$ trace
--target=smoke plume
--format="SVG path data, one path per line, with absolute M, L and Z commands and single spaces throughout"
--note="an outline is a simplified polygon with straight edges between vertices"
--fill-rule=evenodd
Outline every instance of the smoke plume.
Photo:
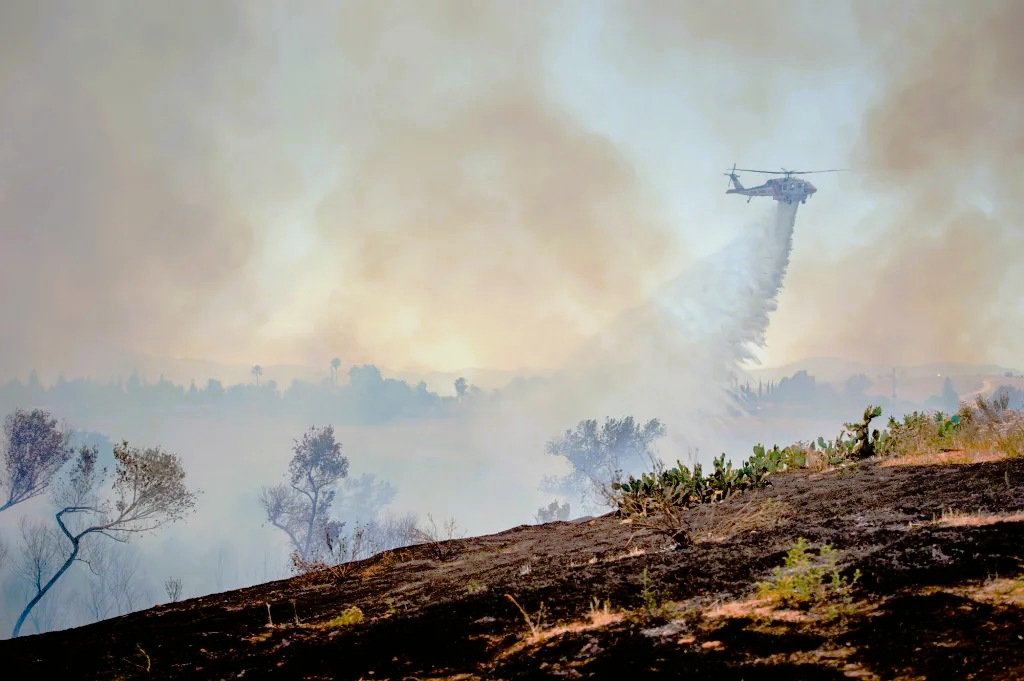
M 867 191 L 889 198 L 870 220 L 885 229 L 839 263 L 804 263 L 793 272 L 792 286 L 815 310 L 820 324 L 788 336 L 793 339 L 792 354 L 840 354 L 854 360 L 905 363 L 936 361 L 986 362 L 1020 355 L 1024 348 L 1015 322 L 1023 312 L 1017 294 L 1024 283 L 1024 271 L 1016 264 L 1024 242 L 1019 181 L 1024 165 L 1024 50 L 1018 31 L 1024 20 L 1024 7 L 1014 2 L 984 2 L 950 12 L 916 11 L 907 3 L 882 13 L 878 5 L 855 4 L 862 35 L 876 50 L 878 66 L 891 74 L 865 116 L 856 166 Z

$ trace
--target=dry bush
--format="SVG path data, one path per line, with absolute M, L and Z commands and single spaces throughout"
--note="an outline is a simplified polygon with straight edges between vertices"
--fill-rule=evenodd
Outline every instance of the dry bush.
M 646 498 L 638 501 L 644 508 L 629 509 L 631 517 L 626 521 L 638 530 L 645 529 L 669 538 L 679 547 L 698 543 L 723 541 L 740 533 L 758 530 L 769 530 L 787 521 L 790 511 L 786 504 L 757 492 L 748 491 L 731 497 L 726 500 L 685 508 L 667 503 L 659 503 L 657 499 Z M 628 507 L 629 501 L 623 501 Z
M 957 526 L 977 526 L 988 525 L 1000 522 L 1024 522 L 1024 513 L 1012 513 L 1008 512 L 998 513 L 989 513 L 980 509 L 973 513 L 944 508 L 940 516 L 933 521 L 936 525 Z
M 685 518 L 690 509 L 676 505 L 666 500 L 647 496 L 636 498 L 621 494 L 615 502 L 622 514 L 627 516 L 623 522 L 631 524 L 637 530 L 648 530 L 668 538 L 677 546 L 685 546 L 692 543 Z M 658 492 L 663 491 L 662 487 L 657 489 Z
M 691 509 L 687 524 L 689 535 L 694 543 L 721 542 L 742 533 L 772 529 L 787 522 L 791 511 L 784 502 L 758 494 L 754 494 L 741 505 L 731 505 L 725 508 L 719 503 Z
M 296 574 L 301 585 L 311 585 L 329 583 L 341 580 L 348 576 L 351 570 L 351 563 L 328 561 L 321 556 L 317 556 L 310 559 L 304 559 L 298 551 L 293 551 L 291 555 L 292 572 Z
M 444 562 L 450 560 L 457 554 L 459 548 L 457 540 L 462 538 L 466 534 L 456 537 L 457 524 L 454 517 L 450 517 L 443 525 L 443 531 L 439 531 L 431 514 L 427 514 L 430 525 L 430 529 L 416 527 L 409 534 L 414 543 L 428 545 L 433 556 L 437 561 Z
M 963 402 L 955 415 L 948 416 L 940 412 L 916 412 L 907 415 L 899 422 L 891 420 L 884 440 L 883 453 L 895 458 L 921 463 L 970 463 L 1024 455 L 1024 413 L 1009 409 L 1009 395 L 1005 391 L 993 397 L 976 396 L 973 403 Z M 896 465 L 895 461 L 886 464 Z
M 962 424 L 954 436 L 963 443 L 965 449 L 997 449 L 1010 458 L 1024 456 L 1024 412 L 1009 409 L 1009 394 L 1003 391 L 992 397 L 986 398 L 982 395 L 977 395 L 973 404 L 963 403 L 958 413 Z

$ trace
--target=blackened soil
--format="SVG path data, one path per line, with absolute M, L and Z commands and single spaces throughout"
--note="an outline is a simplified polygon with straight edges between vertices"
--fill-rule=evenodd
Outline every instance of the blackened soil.
M 824 473 L 797 472 L 778 475 L 760 500 L 775 499 L 783 521 L 679 548 L 651 530 L 638 531 L 611 514 L 583 522 L 517 527 L 498 534 L 454 541 L 450 558 L 439 560 L 437 547 L 423 545 L 386 553 L 350 566 L 344 577 L 307 576 L 163 606 L 75 629 L 0 642 L 0 659 L 14 678 L 111 679 L 182 679 L 673 678 L 730 680 L 791 679 L 1024 679 L 1024 521 L 997 517 L 1024 512 L 1024 460 L 980 464 L 882 467 L 872 462 Z M 821 606 L 792 617 L 749 614 L 714 615 L 716 607 L 749 600 L 799 537 L 814 543 L 828 542 L 843 553 L 844 574 L 862 573 L 842 617 Z M 716 506 L 717 522 L 750 514 L 749 498 L 741 495 Z M 645 610 L 644 569 L 657 602 L 673 604 L 673 615 Z M 613 616 L 599 622 L 588 617 L 593 598 L 610 602 Z M 325 624 L 354 605 L 365 617 L 353 625 Z M 528 613 L 541 635 L 534 637 L 517 603 Z M 947 522 L 958 513 L 993 518 Z M 1008 583 L 1018 591 L 1000 591 L 993 586 Z

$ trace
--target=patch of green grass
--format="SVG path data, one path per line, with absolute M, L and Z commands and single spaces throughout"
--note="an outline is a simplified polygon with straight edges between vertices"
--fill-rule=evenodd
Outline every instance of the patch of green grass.
M 338 628 L 362 622 L 364 618 L 364 614 L 360 608 L 354 606 L 345 610 L 339 615 L 324 623 L 323 627 L 330 628 Z

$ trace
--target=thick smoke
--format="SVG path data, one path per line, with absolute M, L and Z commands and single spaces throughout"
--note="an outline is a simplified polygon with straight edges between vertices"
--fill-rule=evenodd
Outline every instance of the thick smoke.
M 259 90 L 255 76 L 267 66 L 257 55 L 245 55 L 243 68 L 227 56 L 248 38 L 246 25 L 225 4 L 161 7 L 134 3 L 13 2 L 0 9 L 0 183 L 0 223 L 3 233 L 0 261 L 0 314 L 4 330 L 0 337 L 3 373 L 23 372 L 30 365 L 75 366 L 78 351 L 93 344 L 169 353 L 187 347 L 192 329 L 216 296 L 245 274 L 256 240 L 248 215 L 228 186 L 231 168 L 214 133 L 218 117 L 255 121 L 243 104 Z M 234 289 L 228 324 L 253 325 L 260 321 L 245 287 Z M 272 192 L 281 184 L 280 172 L 260 190 Z
M 1014 361 L 1024 352 L 1018 324 L 1024 272 L 1018 262 L 1024 243 L 1021 219 L 1023 204 L 1019 183 L 1024 164 L 1024 53 L 1018 28 L 1024 24 L 1024 7 L 1020 3 L 988 1 L 936 13 L 926 2 L 919 12 L 907 3 L 881 11 L 876 3 L 854 3 L 864 40 L 877 49 L 876 67 L 891 74 L 865 115 L 857 168 L 868 191 L 890 198 L 869 221 L 885 229 L 839 263 L 805 264 L 794 270 L 791 282 L 821 322 L 792 335 L 792 357 L 808 354 L 839 354 L 854 360 L 906 363 L 934 361 Z
M 285 10 L 240 1 L 188 6 L 128 3 L 6 2 L 0 13 L 0 199 L 2 319 L 0 374 L 24 373 L 30 366 L 74 369 L 100 348 L 235 361 L 322 364 L 325 357 L 403 365 L 557 366 L 590 334 L 642 300 L 688 259 L 676 230 L 622 145 L 594 131 L 562 101 L 552 71 L 559 49 L 596 15 L 602 26 L 590 77 L 628 84 L 638 93 L 677 88 L 738 156 L 787 120 L 790 86 L 840 82 L 854 72 L 872 77 L 882 89 L 868 107 L 853 166 L 868 195 L 883 199 L 869 230 L 872 244 L 840 261 L 797 262 L 786 301 L 823 322 L 812 328 L 773 330 L 787 357 L 823 352 L 876 360 L 983 359 L 1021 351 L 1008 322 L 1022 271 L 1008 267 L 1022 240 L 1017 222 L 1024 95 L 1019 3 L 990 1 L 936 12 L 926 3 L 789 2 L 737 7 L 729 3 L 490 3 L 455 1 L 407 3 L 381 1 Z M 684 153 L 703 145 L 680 128 L 678 146 Z
M 355 357 L 374 351 L 390 357 L 416 346 L 412 359 L 424 363 L 431 357 L 504 368 L 557 364 L 588 334 L 626 306 L 638 303 L 675 260 L 678 246 L 672 232 L 657 217 L 625 156 L 606 139 L 581 127 L 546 94 L 544 54 L 551 28 L 540 4 L 508 5 L 459 2 L 410 6 L 380 3 L 343 13 L 342 49 L 361 74 L 351 93 L 362 101 L 357 122 L 366 142 L 350 140 L 347 180 L 321 204 L 317 213 L 318 240 L 344 254 L 340 264 L 343 284 L 331 298 L 317 332 L 348 345 Z
M 0 13 L 0 136 L 9 142 L 0 149 L 0 219 L 5 233 L 0 268 L 2 319 L 19 333 L 3 335 L 4 373 L 25 372 L 27 366 L 75 367 L 95 347 L 232 360 L 323 363 L 328 356 L 392 366 L 472 364 L 501 368 L 556 364 L 589 333 L 644 297 L 682 258 L 678 240 L 620 148 L 574 119 L 548 93 L 548 42 L 569 30 L 547 3 L 452 2 L 371 2 L 283 13 L 248 3 L 173 5 L 122 3 L 6 3 Z

